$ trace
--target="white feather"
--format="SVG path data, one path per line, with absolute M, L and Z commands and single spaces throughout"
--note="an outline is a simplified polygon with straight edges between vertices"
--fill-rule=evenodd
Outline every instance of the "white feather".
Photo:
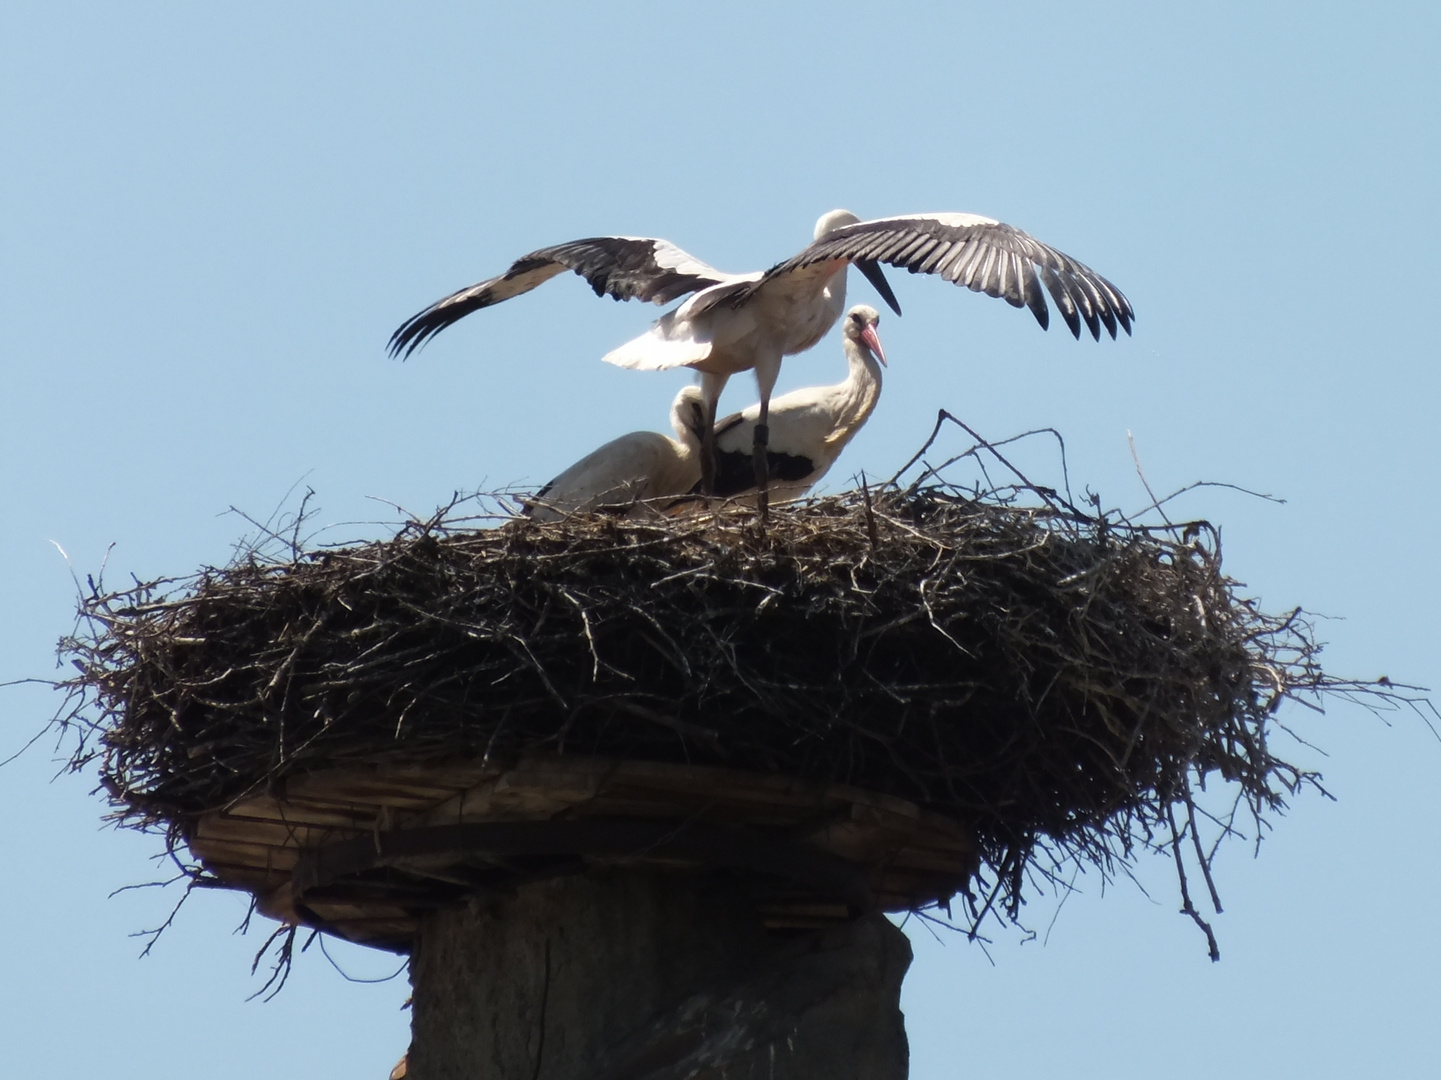
M 652 431 L 632 432 L 604 444 L 556 476 L 525 508 L 526 515 L 537 521 L 556 521 L 572 513 L 607 509 L 637 516 L 652 512 L 645 501 L 676 496 L 689 492 L 700 481 L 699 434 L 702 400 L 698 387 L 688 385 L 678 394 L 672 406 L 671 421 L 680 441 Z

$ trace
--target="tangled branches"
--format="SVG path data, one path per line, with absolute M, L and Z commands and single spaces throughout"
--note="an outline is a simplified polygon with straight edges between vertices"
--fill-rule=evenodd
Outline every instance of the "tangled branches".
M 394 539 L 267 559 L 253 552 L 192 578 L 111 592 L 96 587 L 84 602 L 82 630 L 64 644 L 78 668 L 70 720 L 100 737 L 83 740 L 76 765 L 102 755 L 101 776 L 122 822 L 167 830 L 174 847 L 197 817 L 297 773 L 356 763 L 439 761 L 465 755 L 503 761 L 545 752 L 712 764 L 840 782 L 899 796 L 974 825 L 993 878 L 990 894 L 972 902 L 977 920 L 997 901 L 1014 918 L 1029 874 L 1055 875 L 1069 859 L 1111 873 L 1140 843 L 1174 851 L 1188 910 L 1182 840 L 1210 883 L 1198 819 L 1208 817 L 1225 837 L 1243 812 L 1260 821 L 1315 776 L 1276 757 L 1269 742 L 1280 702 L 1329 692 L 1387 693 L 1386 689 L 1332 679 L 1319 668 L 1311 627 L 1298 613 L 1266 615 L 1222 573 L 1216 533 L 1206 524 L 1143 526 L 1077 508 L 1042 488 L 1038 506 L 932 483 L 854 492 L 784 509 L 764 532 L 744 513 L 652 522 L 591 518 L 467 531 L 440 517 L 404 527 Z M 1202 808 L 1196 792 L 1219 779 L 1229 804 Z

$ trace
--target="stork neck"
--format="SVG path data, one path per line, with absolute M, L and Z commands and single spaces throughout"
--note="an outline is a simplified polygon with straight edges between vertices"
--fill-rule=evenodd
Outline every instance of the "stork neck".
M 830 325 L 834 325 L 835 321 L 839 320 L 845 310 L 848 272 L 849 264 L 844 264 L 831 278 L 827 284 L 824 293 L 832 313 Z
M 847 337 L 843 343 L 849 366 L 848 378 L 836 388 L 841 392 L 844 411 L 850 425 L 864 422 L 874 409 L 880 394 L 883 376 L 881 365 L 871 351 L 862 344 Z

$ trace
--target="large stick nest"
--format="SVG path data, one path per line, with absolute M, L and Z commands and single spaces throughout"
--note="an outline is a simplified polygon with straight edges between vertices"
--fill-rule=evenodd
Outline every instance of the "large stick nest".
M 1267 616 L 1222 572 L 1216 533 L 1206 524 L 1139 526 L 1112 515 L 1082 513 L 1044 488 L 1033 507 L 938 485 L 846 494 L 781 509 L 761 531 L 748 511 L 652 522 L 596 517 L 465 530 L 440 517 L 406 526 L 391 540 L 265 558 L 253 550 L 193 578 L 89 595 L 83 630 L 64 644 L 82 673 L 73 681 L 89 731 L 76 761 L 102 752 L 102 778 L 123 822 L 183 836 L 188 822 L 289 774 L 363 762 L 421 762 L 474 754 L 502 761 L 540 752 L 714 764 L 840 782 L 899 796 L 974 825 L 998 895 L 1014 916 L 1028 871 L 1051 874 L 1066 857 L 1110 871 L 1140 841 L 1174 848 L 1189 829 L 1204 870 L 1193 790 L 1219 776 L 1231 804 L 1215 818 L 1226 832 L 1239 808 L 1259 819 L 1313 776 L 1272 754 L 1272 713 L 1285 697 L 1349 687 L 1322 674 L 1309 626 L 1295 614 Z

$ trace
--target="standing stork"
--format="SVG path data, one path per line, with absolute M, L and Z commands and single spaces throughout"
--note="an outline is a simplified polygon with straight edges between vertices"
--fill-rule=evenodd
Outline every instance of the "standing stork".
M 846 269 L 854 262 L 899 316 L 901 310 L 879 268 L 880 263 L 931 274 L 1031 311 L 1043 329 L 1050 323 L 1043 282 L 1074 336 L 1079 338 L 1082 319 L 1096 341 L 1103 325 L 1114 339 L 1119 325 L 1129 334 L 1134 314 L 1125 296 L 1104 278 L 1077 261 L 1021 231 L 990 218 L 964 213 L 917 214 L 863 221 L 846 210 L 835 210 L 819 218 L 811 245 L 767 271 L 736 275 L 718 271 L 662 239 L 599 236 L 540 249 L 516 261 L 505 273 L 456 292 L 409 318 L 390 338 L 391 355 L 409 355 L 437 333 L 470 313 L 528 291 L 568 269 L 582 276 L 598 294 L 665 304 L 691 293 L 688 299 L 658 320 L 648 332 L 605 355 L 606 362 L 647 371 L 687 366 L 700 372 L 708 423 L 702 443 L 702 481 L 707 491 L 714 490 L 714 420 L 719 396 L 731 374 L 754 369 L 760 395 L 758 419 L 754 429 L 753 461 L 761 513 L 765 515 L 769 400 L 784 356 L 807 350 L 819 341 L 845 310 Z
M 643 513 L 648 500 L 686 494 L 701 480 L 700 439 L 705 413 L 700 389 L 692 385 L 683 388 L 672 404 L 671 421 L 679 441 L 653 431 L 635 431 L 608 442 L 570 466 L 542 488 L 524 507 L 523 514 L 537 521 L 556 521 L 574 512 L 613 509 L 633 516 Z
M 846 380 L 833 385 L 800 388 L 772 399 L 769 407 L 768 495 L 780 502 L 799 498 L 823 478 L 848 443 L 867 421 L 878 401 L 882 386 L 882 367 L 888 363 L 877 331 L 879 313 L 868 305 L 857 305 L 848 311 L 842 323 L 843 345 L 849 368 Z M 751 461 L 755 426 L 759 423 L 760 405 L 756 404 L 715 423 L 717 466 L 714 495 L 722 497 L 736 497 L 759 491 Z

